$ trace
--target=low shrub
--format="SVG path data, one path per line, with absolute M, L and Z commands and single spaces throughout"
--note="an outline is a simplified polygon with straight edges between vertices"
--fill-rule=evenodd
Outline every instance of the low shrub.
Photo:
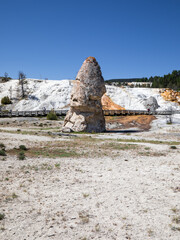
M 0 156 L 6 156 L 6 153 L 4 149 L 1 149 L 0 152 Z
M 0 149 L 1 149 L 5 150 L 5 145 L 2 143 L 0 143 Z
M 170 146 L 171 149 L 177 149 L 177 147 L 175 146 Z
M 51 110 L 47 115 L 47 120 L 57 120 L 58 118 L 54 110 Z
M 25 156 L 24 152 L 19 152 L 18 157 L 19 160 L 25 160 Z
M 28 150 L 26 146 L 24 145 L 20 145 L 19 148 L 20 150 L 24 150 L 24 151 Z
M 5 214 L 4 213 L 0 213 L 0 220 L 3 220 L 5 218 Z
M 4 105 L 11 104 L 12 103 L 9 97 L 7 96 L 3 97 L 1 100 L 1 104 Z
M 18 195 L 16 193 L 12 193 L 12 197 L 13 199 L 18 198 Z

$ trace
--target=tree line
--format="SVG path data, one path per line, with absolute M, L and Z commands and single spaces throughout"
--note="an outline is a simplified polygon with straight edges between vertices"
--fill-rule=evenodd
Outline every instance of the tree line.
M 152 82 L 152 87 L 155 88 L 170 88 L 176 90 L 180 90 L 180 69 L 179 71 L 175 70 L 173 71 L 172 72 L 172 73 L 167 74 L 162 77 L 158 76 L 152 77 L 149 78 L 149 81 Z
M 148 78 L 137 78 L 119 79 L 114 79 L 106 80 L 106 84 L 107 84 L 111 85 L 115 83 L 116 86 L 120 86 L 125 85 L 125 86 L 130 82 L 140 82 L 138 83 L 144 82 L 144 83 L 148 82 L 152 83 L 151 87 L 154 88 L 170 88 L 176 90 L 180 90 L 180 70 L 174 70 L 173 72 L 163 76 L 156 76 Z M 24 85 L 26 77 L 24 73 L 20 71 L 18 75 L 19 83 L 21 87 L 22 95 L 23 99 L 25 96 Z M 1 81 L 4 82 L 8 81 L 11 79 L 6 72 L 3 77 L 0 77 Z M 139 85 L 139 87 L 143 87 L 143 85 Z M 148 87 L 148 85 L 145 86 Z
M 115 85 L 119 86 L 124 85 L 129 82 L 150 82 L 152 83 L 151 87 L 154 88 L 170 88 L 176 90 L 180 90 L 180 70 L 175 70 L 171 72 L 173 73 L 166 74 L 168 75 L 160 76 L 156 76 L 148 78 L 139 78 L 121 79 L 111 79 L 106 81 L 106 83 L 110 85 L 114 83 L 116 83 Z

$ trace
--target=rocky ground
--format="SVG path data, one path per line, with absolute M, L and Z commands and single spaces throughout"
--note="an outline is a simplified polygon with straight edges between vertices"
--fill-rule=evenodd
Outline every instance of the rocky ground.
M 142 240 L 147 239 L 166 240 L 180 240 L 180 208 L 179 204 L 180 194 L 180 124 L 166 124 L 165 120 L 149 119 L 142 121 L 135 119 L 105 119 L 110 131 L 100 134 L 61 134 L 62 121 L 48 121 L 44 119 L 26 118 L 17 119 L 0 119 L 0 153 L 5 152 L 6 156 L 0 156 L 0 240 L 26 240 L 43 239 L 61 240 L 120 239 Z M 25 160 L 20 160 L 21 152 L 24 152 Z M 22 150 L 21 145 L 27 146 L 27 150 Z

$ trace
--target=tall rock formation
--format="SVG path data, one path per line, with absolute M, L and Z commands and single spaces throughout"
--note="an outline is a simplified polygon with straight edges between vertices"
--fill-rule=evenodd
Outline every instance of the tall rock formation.
M 62 131 L 67 132 L 73 131 L 76 132 L 83 132 L 81 131 L 90 132 L 101 132 L 105 131 L 105 121 L 102 109 L 101 98 L 106 91 L 103 77 L 102 76 L 101 70 L 99 65 L 94 57 L 88 57 L 84 62 L 78 73 L 71 92 L 70 109 L 65 118 L 63 127 Z

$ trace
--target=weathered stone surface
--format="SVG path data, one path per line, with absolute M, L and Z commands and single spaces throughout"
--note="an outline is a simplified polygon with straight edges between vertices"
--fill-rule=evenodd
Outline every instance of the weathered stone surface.
M 101 98 L 106 91 L 105 86 L 100 67 L 94 57 L 88 57 L 84 62 L 81 68 L 78 73 L 72 89 L 70 104 L 70 109 L 64 121 L 63 129 L 61 130 L 65 131 L 65 129 L 69 128 L 73 131 L 78 132 L 84 131 L 89 132 L 101 132 L 105 131 L 105 122 L 103 113 L 102 109 Z
M 147 108 L 145 109 L 149 109 L 151 111 L 155 111 L 159 106 L 156 99 L 155 98 L 151 96 L 152 97 L 150 97 L 146 100 L 144 102 L 144 106 Z

